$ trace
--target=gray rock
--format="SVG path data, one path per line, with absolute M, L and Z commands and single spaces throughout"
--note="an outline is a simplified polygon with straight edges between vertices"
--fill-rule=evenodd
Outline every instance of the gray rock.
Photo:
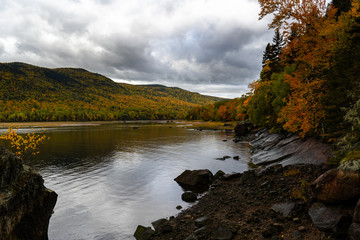
M 285 217 L 290 217 L 296 205 L 295 203 L 282 203 L 280 204 L 275 204 L 270 208 L 273 210 L 281 214 Z
M 189 190 L 197 192 L 203 192 L 207 190 L 208 190 L 210 184 L 212 183 L 213 179 L 213 175 L 209 170 L 205 169 L 201 170 L 196 170 L 190 171 L 192 170 L 186 170 L 180 175 L 176 178 L 174 179 L 180 186 L 186 190 Z
M 278 134 L 270 133 L 267 131 L 261 131 L 257 134 L 257 138 L 251 142 L 252 147 L 252 162 L 257 165 L 265 165 L 280 164 L 284 166 L 298 164 L 323 164 L 331 155 L 331 150 L 329 146 L 314 139 L 309 139 L 305 140 L 296 135 L 288 136 Z
M 155 231 L 150 228 L 152 227 L 145 227 L 139 224 L 133 236 L 137 239 L 135 240 L 147 240 L 151 238 L 155 233 Z
M 192 192 L 187 192 L 183 193 L 181 197 L 183 201 L 191 203 L 191 202 L 195 202 L 197 199 L 197 195 Z
M 308 213 L 311 218 L 312 221 L 315 226 L 322 231 L 334 231 L 339 223 L 341 219 L 344 215 L 337 209 L 329 208 L 324 205 L 320 203 L 314 203 L 310 208 Z
M 214 239 L 219 240 L 231 240 L 233 236 L 233 233 L 229 230 L 225 228 L 221 227 L 219 227 L 219 228 L 215 230 L 214 235 Z
M 351 240 L 359 240 L 360 238 L 360 224 L 356 223 L 352 223 L 350 226 L 348 233 L 349 236 Z

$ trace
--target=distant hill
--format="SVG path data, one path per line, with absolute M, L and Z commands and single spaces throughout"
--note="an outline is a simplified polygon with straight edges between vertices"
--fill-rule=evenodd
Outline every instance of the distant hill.
M 77 121 L 100 120 L 122 120 L 145 119 L 169 119 L 184 118 L 188 110 L 194 107 L 213 103 L 222 99 L 216 97 L 206 96 L 174 87 L 168 87 L 160 85 L 133 85 L 121 83 L 117 83 L 106 77 L 83 69 L 71 68 L 62 68 L 50 69 L 22 63 L 0 63 L 0 121 Z

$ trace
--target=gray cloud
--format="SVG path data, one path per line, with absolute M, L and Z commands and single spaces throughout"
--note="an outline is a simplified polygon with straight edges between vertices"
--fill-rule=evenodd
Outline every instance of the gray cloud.
M 5 0 L 0 11 L 0 62 L 21 61 L 47 67 L 81 67 L 126 82 L 158 83 L 185 87 L 189 90 L 207 91 L 200 84 L 211 86 L 211 94 L 225 96 L 232 88 L 243 92 L 249 82 L 257 79 L 260 70 L 263 48 L 270 39 L 272 34 L 267 30 L 267 22 L 257 22 L 257 1 L 252 0 L 242 1 L 231 0 L 227 5 L 221 0 L 184 0 L 180 1 L 162 0 L 151 0 L 141 1 L 125 0 L 121 2 L 106 0 L 93 0 L 85 4 L 80 1 L 65 0 L 60 3 L 43 0 Z M 219 87 L 218 94 L 215 86 Z

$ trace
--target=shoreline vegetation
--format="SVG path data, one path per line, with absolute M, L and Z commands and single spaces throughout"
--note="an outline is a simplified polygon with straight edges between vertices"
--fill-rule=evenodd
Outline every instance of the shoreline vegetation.
M 74 126 L 90 126 L 110 124 L 119 124 L 124 123 L 129 124 L 134 123 L 132 124 L 141 123 L 151 123 L 172 124 L 174 123 L 183 125 L 185 128 L 199 130 L 212 130 L 233 131 L 235 126 L 236 126 L 237 122 L 231 121 L 233 122 L 214 122 L 198 121 L 176 120 L 132 120 L 124 121 L 118 120 L 120 121 L 70 121 L 48 122 L 0 122 L 0 129 L 7 129 L 10 127 L 30 128 L 33 127 L 39 128 L 40 127 L 51 127 Z

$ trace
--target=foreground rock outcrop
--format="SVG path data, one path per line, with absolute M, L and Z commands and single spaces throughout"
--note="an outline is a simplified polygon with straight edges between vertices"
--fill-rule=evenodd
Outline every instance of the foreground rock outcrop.
M 44 187 L 42 177 L 28 166 L 23 165 L 21 160 L 2 146 L 0 146 L 0 239 L 8 239 L 13 240 L 29 239 L 34 240 L 41 239 L 48 239 L 47 232 L 50 218 L 57 199 L 56 193 Z

